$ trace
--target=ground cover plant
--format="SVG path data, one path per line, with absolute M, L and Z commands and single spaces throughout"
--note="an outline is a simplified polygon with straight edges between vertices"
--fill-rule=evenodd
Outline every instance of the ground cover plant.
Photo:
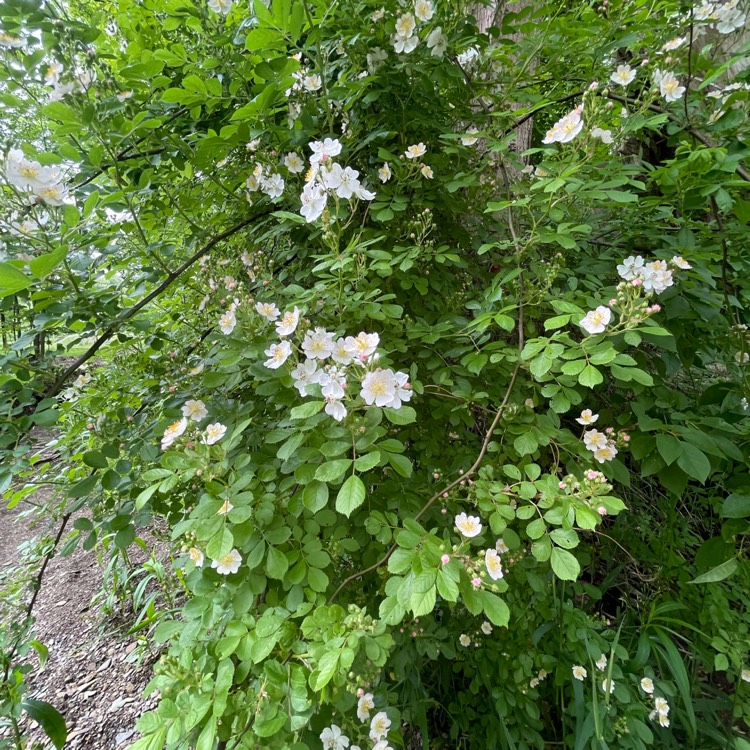
M 133 750 L 269 748 L 711 748 L 750 748 L 748 382 L 750 339 L 746 323 L 750 205 L 747 7 L 740 1 L 627 0 L 500 3 L 288 0 L 6 0 L 0 11 L 0 98 L 3 104 L 0 292 L 4 335 L 0 381 L 0 484 L 10 505 L 28 502 L 41 480 L 60 491 L 37 511 L 59 521 L 58 539 L 39 552 L 44 557 L 82 545 L 118 557 L 154 528 L 169 542 L 171 569 L 153 563 L 140 577 L 163 587 L 138 617 L 145 649 L 161 650 L 150 689 L 161 691 L 158 709 L 142 717 Z M 66 732 L 56 711 L 24 691 L 29 653 L 45 648 L 33 640 L 33 607 L 2 638 L 0 714 L 16 728 L 24 710 L 39 720 L 59 747 Z M 58 461 L 38 461 L 29 447 L 34 427 L 55 428 Z

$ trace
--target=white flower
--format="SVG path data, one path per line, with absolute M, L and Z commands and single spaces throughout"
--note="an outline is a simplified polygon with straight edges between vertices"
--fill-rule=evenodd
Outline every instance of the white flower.
M 393 373 L 394 383 L 394 395 L 389 406 L 396 409 L 400 408 L 403 402 L 407 402 L 411 399 L 413 392 L 408 382 L 408 376 L 406 373 L 398 372 Z
M 454 522 L 456 527 L 462 536 L 466 538 L 472 538 L 478 535 L 482 532 L 482 526 L 480 518 L 472 516 L 467 516 L 466 512 L 463 512 L 455 516 Z
M 465 135 L 461 138 L 461 143 L 465 146 L 472 146 L 478 141 L 478 137 L 476 135 L 479 131 L 477 127 L 471 126 L 467 130 Z
M 55 85 L 59 80 L 64 69 L 61 63 L 55 61 L 48 66 L 45 72 L 45 84 L 51 86 Z
M 420 21 L 425 22 L 431 20 L 434 14 L 434 8 L 432 2 L 429 0 L 415 0 L 414 7 L 414 14 Z
M 597 421 L 599 414 L 593 414 L 590 409 L 584 409 L 576 420 L 579 424 L 584 425 L 588 425 L 593 424 Z
M 350 743 L 349 738 L 345 735 L 343 735 L 341 730 L 337 725 L 333 724 L 331 726 L 324 729 L 320 735 L 324 750 L 346 750 Z
M 295 152 L 288 152 L 284 158 L 283 163 L 289 172 L 293 174 L 297 174 L 304 171 L 304 162 L 300 156 Z
M 284 364 L 291 354 L 291 344 L 285 340 L 277 344 L 273 344 L 264 352 L 269 359 L 264 362 L 264 365 L 270 369 L 277 369 Z
M 577 665 L 572 667 L 572 673 L 574 678 L 582 682 L 587 676 L 587 670 L 583 666 Z
M 597 668 L 602 672 L 607 666 L 608 661 L 606 655 L 602 654 L 599 659 L 595 663 Z
M 645 265 L 641 275 L 644 291 L 652 291 L 656 293 L 661 293 L 674 284 L 674 282 L 671 270 L 668 269 L 666 262 L 662 261 L 654 261 Z
M 233 311 L 228 310 L 220 316 L 218 325 L 221 331 L 226 335 L 231 334 L 237 324 L 236 317 Z
M 300 197 L 302 204 L 300 214 L 306 219 L 307 223 L 311 223 L 320 217 L 325 209 L 327 200 L 327 194 L 324 188 L 311 181 L 306 184 Z
M 227 15 L 231 9 L 234 0 L 208 0 L 208 7 L 215 12 L 223 15 Z
M 598 306 L 595 310 L 589 311 L 585 317 L 579 321 L 579 325 L 590 334 L 596 334 L 604 332 L 611 319 L 611 310 L 603 306 Z
M 408 54 L 415 49 L 419 42 L 419 38 L 416 34 L 405 37 L 397 34 L 392 36 L 391 40 L 394 47 L 395 52 L 401 54 Z
M 232 503 L 227 499 L 222 506 L 221 506 L 217 512 L 217 515 L 227 515 L 234 507 Z
M 204 556 L 203 552 L 199 549 L 195 547 L 191 547 L 188 551 L 189 557 L 194 564 L 198 567 L 202 567 L 204 562 Z
M 196 422 L 200 421 L 208 415 L 208 411 L 205 406 L 204 402 L 200 400 L 187 400 L 182 408 L 182 413 L 184 417 Z
M 11 49 L 16 49 L 20 48 L 24 46 L 25 42 L 24 40 L 6 33 L 7 32 L 0 31 L 0 47 Z
M 742 680 L 746 682 L 750 682 L 750 669 L 746 669 L 748 668 L 742 670 L 740 676 Z
M 640 685 L 641 689 L 646 693 L 651 694 L 654 690 L 654 684 L 652 679 L 648 677 L 641 678 Z
M 86 385 L 91 381 L 91 375 L 87 373 L 82 373 L 74 380 L 73 386 L 77 388 L 81 388 Z
M 376 197 L 376 193 L 368 190 L 361 185 L 356 189 L 356 195 L 360 200 L 364 200 L 371 201 Z
M 269 176 L 261 178 L 260 183 L 262 192 L 272 199 L 278 198 L 282 196 L 285 185 L 284 181 L 280 174 L 276 173 Z
M 484 621 L 480 627 L 481 631 L 486 635 L 490 635 L 493 631 L 493 627 L 492 626 L 488 621 Z
M 498 580 L 503 578 L 503 572 L 501 560 L 496 549 L 487 549 L 485 553 L 485 565 L 489 575 L 492 580 Z
M 628 65 L 618 65 L 616 71 L 611 74 L 610 79 L 613 83 L 620 85 L 625 86 L 632 82 L 636 76 L 636 71 Z
M 212 445 L 219 441 L 225 434 L 227 430 L 226 426 L 217 422 L 208 425 L 205 429 L 205 433 L 201 443 L 208 445 Z
M 388 717 L 386 713 L 381 711 L 375 715 L 371 722 L 369 735 L 372 742 L 377 742 L 384 738 L 387 734 L 391 725 L 391 721 Z
M 345 395 L 347 384 L 344 370 L 340 370 L 335 366 L 328 366 L 325 370 L 321 371 L 318 382 L 321 386 L 322 395 L 328 399 L 342 399 Z
M 234 574 L 238 571 L 242 561 L 241 555 L 239 553 L 236 549 L 232 549 L 229 553 L 221 557 L 217 560 L 212 561 L 211 567 L 216 569 L 217 573 L 224 575 Z
M 466 70 L 473 68 L 479 60 L 480 54 L 478 49 L 474 47 L 470 47 L 457 55 L 457 61 L 460 66 Z
M 294 310 L 285 312 L 281 319 L 277 321 L 275 325 L 278 335 L 282 337 L 290 335 L 296 330 L 299 320 L 299 309 L 295 306 Z
M 715 27 L 718 32 L 722 34 L 727 34 L 744 27 L 746 20 L 746 14 L 739 9 L 734 7 L 734 3 L 726 3 L 717 7 L 716 14 L 718 19 Z
M 313 153 L 310 159 L 310 164 L 316 164 L 327 161 L 329 159 L 340 154 L 342 147 L 338 139 L 327 138 L 322 141 L 309 142 L 309 146 Z
M 427 165 L 422 164 L 420 170 L 421 174 L 428 179 L 433 179 L 434 175 L 432 168 Z
M 323 360 L 331 356 L 334 346 L 333 335 L 320 327 L 316 327 L 314 331 L 308 331 L 305 336 L 302 344 L 302 348 L 308 358 Z
M 669 713 L 670 709 L 669 705 L 666 699 L 662 697 L 656 697 L 654 700 L 655 710 L 660 714 L 666 715 Z
M 411 159 L 419 158 L 423 156 L 426 152 L 426 147 L 424 143 L 420 142 L 420 143 L 414 145 L 410 145 L 405 152 L 406 158 Z
M 612 144 L 614 141 L 611 130 L 594 127 L 591 131 L 591 135 L 596 138 L 598 138 L 605 144 Z
M 319 90 L 322 86 L 322 80 L 319 74 L 311 74 L 304 77 L 302 81 L 302 84 L 305 89 L 309 91 L 315 91 Z
M 591 451 L 595 451 L 607 447 L 608 439 L 605 433 L 600 432 L 595 429 L 585 431 L 583 440 L 586 448 Z
M 184 433 L 187 427 L 188 421 L 185 417 L 173 423 L 166 428 L 163 434 L 161 445 L 162 450 L 165 450 L 173 444 L 176 439 Z
M 613 442 L 609 441 L 606 446 L 595 450 L 593 454 L 595 459 L 600 463 L 602 463 L 613 460 L 618 452 Z
M 256 311 L 264 318 L 272 322 L 278 319 L 280 312 L 277 306 L 273 303 L 266 303 L 258 302 L 255 306 Z
M 535 677 L 530 680 L 529 685 L 530 688 L 536 688 L 539 684 L 540 680 L 536 677 Z
M 379 180 L 384 183 L 391 179 L 392 174 L 388 163 L 386 161 L 383 166 L 379 168 L 378 173 Z
M 672 102 L 679 101 L 685 91 L 685 87 L 680 85 L 679 80 L 670 72 L 666 72 L 661 75 L 658 83 L 660 91 L 666 102 Z
M 499 554 L 503 554 L 509 552 L 509 549 L 502 538 L 499 538 L 496 542 L 495 548 Z
M 659 713 L 658 716 L 658 723 L 663 727 L 669 727 L 670 723 L 670 721 L 667 715 L 665 714 Z
M 133 96 L 133 92 L 131 91 L 120 91 L 115 97 L 119 100 L 117 101 L 123 102 L 129 99 Z
M 602 689 L 605 693 L 609 692 L 610 694 L 614 692 L 615 684 L 613 680 L 609 679 L 602 680 Z
M 405 38 L 411 37 L 416 27 L 416 22 L 414 16 L 410 13 L 404 13 L 396 20 L 396 35 Z
M 36 195 L 43 199 L 47 204 L 55 206 L 62 206 L 68 199 L 68 195 L 67 190 L 63 184 L 55 184 L 42 187 L 39 189 L 35 190 Z
M 30 190 L 36 192 L 59 181 L 60 176 L 58 171 L 49 166 L 44 167 L 38 162 L 27 158 L 21 149 L 11 149 L 8 153 L 5 164 L 5 177 L 10 184 L 22 190 Z
M 426 40 L 427 47 L 431 50 L 431 56 L 442 58 L 447 48 L 448 39 L 442 32 L 441 27 L 436 27 L 428 36 Z
M 662 49 L 666 51 L 673 51 L 677 49 L 683 45 L 686 41 L 686 37 L 676 37 L 666 42 L 663 46 Z
M 462 633 L 459 637 L 459 641 L 461 645 L 465 647 L 469 647 L 471 644 L 471 638 L 467 635 Z
M 570 142 L 574 138 L 581 132 L 584 124 L 580 113 L 580 108 L 576 108 L 556 122 L 551 129 L 547 131 L 545 138 L 542 141 L 543 144 L 549 144 L 557 142 L 562 143 Z
M 385 13 L 385 9 L 382 7 L 376 11 L 372 13 L 371 18 L 372 22 L 376 22 L 380 20 L 384 17 Z
M 291 375 L 294 380 L 294 386 L 303 397 L 308 395 L 307 386 L 314 383 L 318 383 L 321 373 L 318 369 L 317 362 L 313 359 L 309 359 L 300 363 L 292 370 Z
M 371 73 L 375 73 L 387 59 L 388 53 L 379 47 L 375 47 L 371 52 L 367 53 L 366 58 L 368 70 Z
M 630 256 L 623 261 L 622 264 L 617 265 L 617 270 L 620 276 L 626 281 L 631 281 L 640 276 L 644 265 L 644 260 L 642 256 L 638 255 L 639 256 Z
M 347 365 L 351 363 L 352 359 L 352 354 L 344 337 L 339 337 L 334 344 L 332 349 L 331 358 L 336 362 L 343 365 Z
M 357 716 L 360 721 L 364 722 L 370 719 L 370 712 L 375 706 L 373 694 L 369 693 L 366 693 L 359 698 L 357 706 Z
M 360 359 L 370 357 L 376 350 L 379 343 L 379 335 L 375 333 L 360 332 L 356 337 L 346 337 L 345 342 L 347 349 L 353 357 Z
M 348 167 L 343 168 L 338 164 L 333 164 L 330 169 L 326 172 L 323 179 L 326 188 L 335 191 L 338 197 L 345 199 L 351 199 L 361 185 L 358 179 L 359 172 Z
M 390 406 L 395 396 L 396 385 L 393 371 L 389 369 L 384 370 L 379 369 L 375 371 L 367 373 L 362 383 L 361 396 L 368 405 L 376 405 L 380 407 Z
M 674 256 L 670 261 L 673 265 L 682 270 L 688 270 L 692 268 L 688 261 L 687 261 L 681 256 Z

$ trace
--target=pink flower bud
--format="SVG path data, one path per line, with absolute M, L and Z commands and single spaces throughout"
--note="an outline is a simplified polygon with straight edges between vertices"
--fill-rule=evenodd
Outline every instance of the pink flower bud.
M 168 390 L 169 390 L 170 394 L 171 393 L 175 392 L 176 388 L 175 386 L 170 386 Z
M 642 285 L 642 279 L 638 278 L 636 278 L 631 281 L 632 286 L 637 287 Z
M 479 588 L 481 586 L 481 582 L 480 578 L 476 577 L 474 578 L 473 578 L 471 582 L 473 587 L 475 588 Z
M 602 516 L 606 516 L 607 515 L 607 511 L 605 507 L 604 506 L 600 506 L 597 508 L 597 512 Z
M 434 472 L 433 474 L 433 478 L 435 479 L 439 479 L 440 475 L 438 472 Z
M 411 634 L 412 637 L 416 637 L 417 636 L 417 632 L 416 631 L 412 631 Z
M 364 690 L 362 688 L 358 688 L 357 692 L 357 696 L 361 698 L 364 694 Z
M 443 493 L 443 498 L 448 498 L 449 496 L 447 492 Z
M 134 419 L 135 418 L 131 415 L 130 415 L 126 418 L 128 422 L 132 422 Z
M 612 427 L 608 427 L 605 429 L 605 433 L 610 435 L 614 433 L 614 429 Z
M 86 424 L 87 428 L 88 429 L 90 430 L 94 428 L 94 424 L 91 422 L 90 422 Z
M 450 557 L 448 554 L 444 554 L 441 556 L 441 560 L 442 564 L 448 564 L 450 561 Z
M 623 434 L 622 436 L 622 440 L 625 442 L 629 442 L 630 440 L 630 436 L 627 434 Z
M 559 484 L 559 488 L 561 489 L 565 489 L 567 488 L 567 484 L 563 481 L 560 481 Z
M 443 514 L 447 514 L 447 508 L 443 507 L 441 510 L 442 515 Z
M 198 476 L 202 476 L 203 472 L 201 469 L 199 469 L 196 471 L 196 475 Z
M 189 449 L 193 449 L 195 445 L 192 441 L 189 441 L 186 445 L 187 448 Z
M 609 306 L 612 307 L 616 305 L 617 304 L 617 300 L 613 298 L 609 300 Z

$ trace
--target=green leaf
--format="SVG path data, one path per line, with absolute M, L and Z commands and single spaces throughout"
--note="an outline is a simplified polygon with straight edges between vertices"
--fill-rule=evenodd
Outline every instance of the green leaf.
M 578 376 L 578 381 L 581 385 L 592 388 L 602 383 L 604 379 L 600 371 L 595 367 L 593 365 L 587 364 Z
M 432 612 L 435 606 L 436 600 L 436 586 L 431 586 L 426 592 L 414 591 L 410 599 L 410 607 L 415 617 L 423 616 Z
M 552 569 L 556 576 L 562 580 L 575 581 L 580 573 L 580 564 L 574 555 L 566 550 L 555 547 L 552 551 L 550 558 Z
M 416 421 L 416 412 L 412 407 L 406 406 L 402 406 L 398 409 L 388 408 L 384 408 L 383 411 L 387 420 L 396 425 L 404 425 L 412 423 Z
M 321 690 L 333 677 L 338 667 L 341 651 L 339 650 L 332 650 L 324 653 L 319 662 L 318 667 L 311 676 L 311 687 L 317 691 Z
M 30 717 L 40 725 L 46 734 L 58 750 L 63 748 L 67 739 L 67 730 L 65 720 L 61 713 L 49 703 L 33 699 L 25 699 L 21 704 L 22 710 L 26 711 Z
M 493 593 L 486 591 L 481 591 L 481 598 L 482 607 L 489 621 L 493 624 L 499 627 L 507 627 L 509 620 L 510 614 L 508 606 L 500 597 Z
M 302 497 L 303 504 L 311 513 L 316 513 L 324 508 L 327 504 L 329 496 L 329 490 L 327 484 L 314 480 L 305 487 Z
M 376 450 L 356 458 L 354 464 L 354 468 L 361 473 L 363 473 L 375 467 L 381 461 L 381 453 Z
M 215 533 L 209 541 L 206 547 L 206 555 L 213 560 L 217 560 L 226 555 L 231 551 L 234 545 L 234 536 L 226 524 L 219 531 Z
M 736 519 L 750 517 L 750 495 L 745 495 L 733 493 L 726 498 L 722 506 L 721 515 L 724 518 L 731 518 Z
M 682 443 L 678 439 L 671 435 L 667 434 L 660 434 L 656 436 L 656 444 L 658 452 L 668 465 L 672 464 L 682 453 Z
M 290 418 L 296 420 L 310 417 L 321 411 L 325 404 L 323 401 L 310 401 L 302 404 L 291 409 L 290 414 Z
M 14 294 L 32 285 L 33 279 L 8 262 L 0 262 L 0 297 L 2 297 Z
M 711 472 L 711 465 L 708 459 L 704 453 L 693 445 L 689 443 L 682 443 L 682 451 L 677 460 L 677 465 L 687 474 L 705 484 L 705 482 Z
M 322 464 L 318 467 L 315 473 L 314 478 L 319 481 L 324 482 L 336 482 L 345 472 L 349 470 L 352 464 L 352 459 L 337 459 Z
M 286 556 L 279 550 L 273 547 L 269 547 L 265 568 L 269 577 L 278 580 L 282 580 L 287 572 L 289 564 Z
M 736 572 L 738 568 L 738 563 L 736 559 L 732 558 L 690 581 L 689 584 L 695 584 L 714 583 L 728 578 Z
M 37 278 L 41 279 L 45 277 L 60 264 L 67 255 L 68 249 L 66 246 L 62 246 L 52 252 L 40 255 L 30 261 L 29 266 L 30 270 Z
M 97 451 L 90 451 L 83 454 L 82 460 L 87 465 L 94 468 L 107 468 L 109 464 L 105 456 L 101 453 Z
M 365 499 L 366 495 L 366 489 L 364 484 L 358 476 L 352 474 L 344 483 L 341 487 L 337 495 L 336 502 L 336 510 L 348 517 L 357 508 L 361 506 Z
M 516 437 L 513 443 L 513 446 L 520 456 L 531 454 L 538 448 L 538 442 L 530 430 Z

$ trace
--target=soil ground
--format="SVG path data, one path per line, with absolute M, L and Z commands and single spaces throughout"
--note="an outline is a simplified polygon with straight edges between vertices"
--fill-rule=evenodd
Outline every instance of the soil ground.
M 152 659 L 140 660 L 136 640 L 123 635 L 106 622 L 98 608 L 92 605 L 92 599 L 102 585 L 102 572 L 95 551 L 83 551 L 80 546 L 70 556 L 53 558 L 47 567 L 33 612 L 36 636 L 49 650 L 49 660 L 42 669 L 36 668 L 28 677 L 28 696 L 51 703 L 64 715 L 68 729 L 68 741 L 65 747 L 77 750 L 113 750 L 127 747 L 137 735 L 135 725 L 136 718 L 155 704 L 155 696 L 147 700 L 142 697 L 144 688 L 151 675 Z M 45 528 L 36 525 L 20 506 L 11 510 L 0 500 L 0 597 L 16 581 L 30 578 L 35 571 L 25 568 L 20 550 L 32 540 L 55 535 L 59 527 Z M 24 722 L 22 728 L 30 740 L 29 747 L 53 747 L 35 722 Z M 49 490 L 40 489 L 33 498 L 41 504 L 50 497 Z M 0 728 L 0 748 L 4 748 L 9 736 L 7 729 Z M 20 616 L 22 610 L 19 605 L 14 616 Z M 0 619 L 0 628 L 7 627 Z

